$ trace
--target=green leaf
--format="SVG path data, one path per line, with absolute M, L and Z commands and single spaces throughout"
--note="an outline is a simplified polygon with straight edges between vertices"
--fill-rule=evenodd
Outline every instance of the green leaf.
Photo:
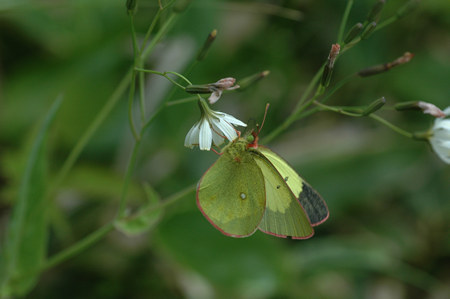
M 147 197 L 147 203 L 138 209 L 136 213 L 128 217 L 122 218 L 115 222 L 115 227 L 119 230 L 127 235 L 132 236 L 141 234 L 146 232 L 153 228 L 158 223 L 161 218 L 163 214 L 163 209 L 160 203 L 160 198 L 158 194 L 151 186 L 146 184 L 144 187 Z
M 45 256 L 47 241 L 47 213 L 48 203 L 46 200 L 46 169 L 47 164 L 45 152 L 45 144 L 50 126 L 62 101 L 62 97 L 59 97 L 54 103 L 45 118 L 32 145 L 18 192 L 18 197 L 15 203 L 10 220 L 6 236 L 6 242 L 2 247 L 0 259 L 0 297 L 6 296 L 23 295 L 33 287 L 36 281 L 39 270 Z

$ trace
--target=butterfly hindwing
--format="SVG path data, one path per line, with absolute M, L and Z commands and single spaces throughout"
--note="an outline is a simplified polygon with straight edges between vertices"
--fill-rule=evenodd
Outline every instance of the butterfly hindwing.
M 265 191 L 263 174 L 249 152 L 242 150 L 237 147 L 233 149 L 234 143 L 229 150 L 224 152 L 220 158 L 216 161 L 204 175 L 199 183 L 197 191 L 197 205 L 209 222 L 224 234 L 236 237 L 244 237 L 253 234 L 257 228 L 263 216 L 265 207 Z
M 266 197 L 266 208 L 262 219 L 259 225 L 259 229 L 264 232 L 280 237 L 285 237 L 289 236 L 295 239 L 305 239 L 313 236 L 313 230 L 308 218 L 304 210 L 281 176 L 267 160 L 257 154 L 254 154 L 254 159 L 261 170 L 264 177 Z
M 303 180 L 289 164 L 271 150 L 263 146 L 259 146 L 258 149 L 261 154 L 268 160 L 284 179 L 292 192 L 298 199 L 298 200 L 308 215 L 310 221 L 312 226 L 318 225 L 324 222 L 329 216 L 329 212 L 326 204 L 318 192 L 313 189 L 308 183 Z

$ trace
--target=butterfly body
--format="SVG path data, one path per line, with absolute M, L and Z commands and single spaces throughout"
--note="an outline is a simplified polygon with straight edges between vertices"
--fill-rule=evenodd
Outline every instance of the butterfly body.
M 301 179 L 295 171 L 281 158 L 266 147 L 258 146 L 256 135 L 253 141 L 249 141 L 245 138 L 238 138 L 223 149 L 220 157 L 201 178 L 197 191 L 197 205 L 203 214 L 213 226 L 226 235 L 236 237 L 245 237 L 251 235 L 258 229 L 266 233 L 281 237 L 291 237 L 295 239 L 303 239 L 311 237 L 313 233 L 312 227 L 325 221 L 328 216 L 328 210 L 320 195 Z M 302 198 L 304 203 L 300 204 Z

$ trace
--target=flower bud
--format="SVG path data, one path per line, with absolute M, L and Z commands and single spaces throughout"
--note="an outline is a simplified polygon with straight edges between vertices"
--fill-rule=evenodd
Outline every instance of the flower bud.
M 376 100 L 367 106 L 367 108 L 362 112 L 362 116 L 366 116 L 371 114 L 375 112 L 381 108 L 386 103 L 386 99 L 383 97 Z
M 244 90 L 257 82 L 270 74 L 270 70 L 266 70 L 249 76 L 238 81 L 238 86 L 239 84 L 240 88 L 239 90 Z
M 189 6 L 192 1 L 193 0 L 179 0 L 174 4 L 173 9 L 173 11 L 177 13 L 181 13 L 182 12 Z
M 321 85 L 326 88 L 329 84 L 334 66 L 335 61 L 339 53 L 340 49 L 340 45 L 338 44 L 333 44 L 330 51 L 327 62 L 324 68 L 321 81 Z
M 185 91 L 189 93 L 196 94 L 204 94 L 213 92 L 213 91 L 209 85 L 210 84 L 203 84 L 201 85 L 189 85 L 185 87 Z
M 396 15 L 400 18 L 404 16 L 409 13 L 416 8 L 419 2 L 419 0 L 410 0 L 404 5 L 396 12 Z
M 394 106 L 397 111 L 418 110 L 422 111 L 424 114 L 428 114 L 433 116 L 437 118 L 442 118 L 446 116 L 446 115 L 443 111 L 433 104 L 427 102 L 419 101 L 413 101 L 409 102 L 399 103 Z
M 129 14 L 134 12 L 136 8 L 137 4 L 137 0 L 127 0 L 126 3 L 127 12 L 129 13 Z
M 367 39 L 373 32 L 377 25 L 377 23 L 376 22 L 372 22 L 368 24 L 364 30 L 361 35 L 361 39 Z
M 405 52 L 402 56 L 394 60 L 394 61 L 383 64 L 373 66 L 362 70 L 358 72 L 358 76 L 365 77 L 375 75 L 380 73 L 385 72 L 396 66 L 404 64 L 409 62 L 414 56 L 415 55 L 409 52 Z
M 217 35 L 217 31 L 215 28 L 208 36 L 202 47 L 198 53 L 196 61 L 202 61 L 205 57 L 209 50 Z
M 361 32 L 363 28 L 363 24 L 361 23 L 357 23 L 350 29 L 344 40 L 345 45 L 346 44 L 349 43 L 355 39 Z
M 374 22 L 378 22 L 379 18 L 380 18 L 381 12 L 385 3 L 385 0 L 378 0 L 373 6 L 369 13 L 367 19 L 365 20 L 369 23 Z

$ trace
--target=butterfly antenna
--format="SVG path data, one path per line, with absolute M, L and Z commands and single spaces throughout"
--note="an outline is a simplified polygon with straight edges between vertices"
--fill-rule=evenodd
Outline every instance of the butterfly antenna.
M 259 136 L 259 134 L 262 129 L 265 122 L 265 120 L 267 115 L 268 109 L 270 105 L 268 102 L 266 105 L 264 117 L 262 123 L 260 128 L 259 126 L 258 134 Z

